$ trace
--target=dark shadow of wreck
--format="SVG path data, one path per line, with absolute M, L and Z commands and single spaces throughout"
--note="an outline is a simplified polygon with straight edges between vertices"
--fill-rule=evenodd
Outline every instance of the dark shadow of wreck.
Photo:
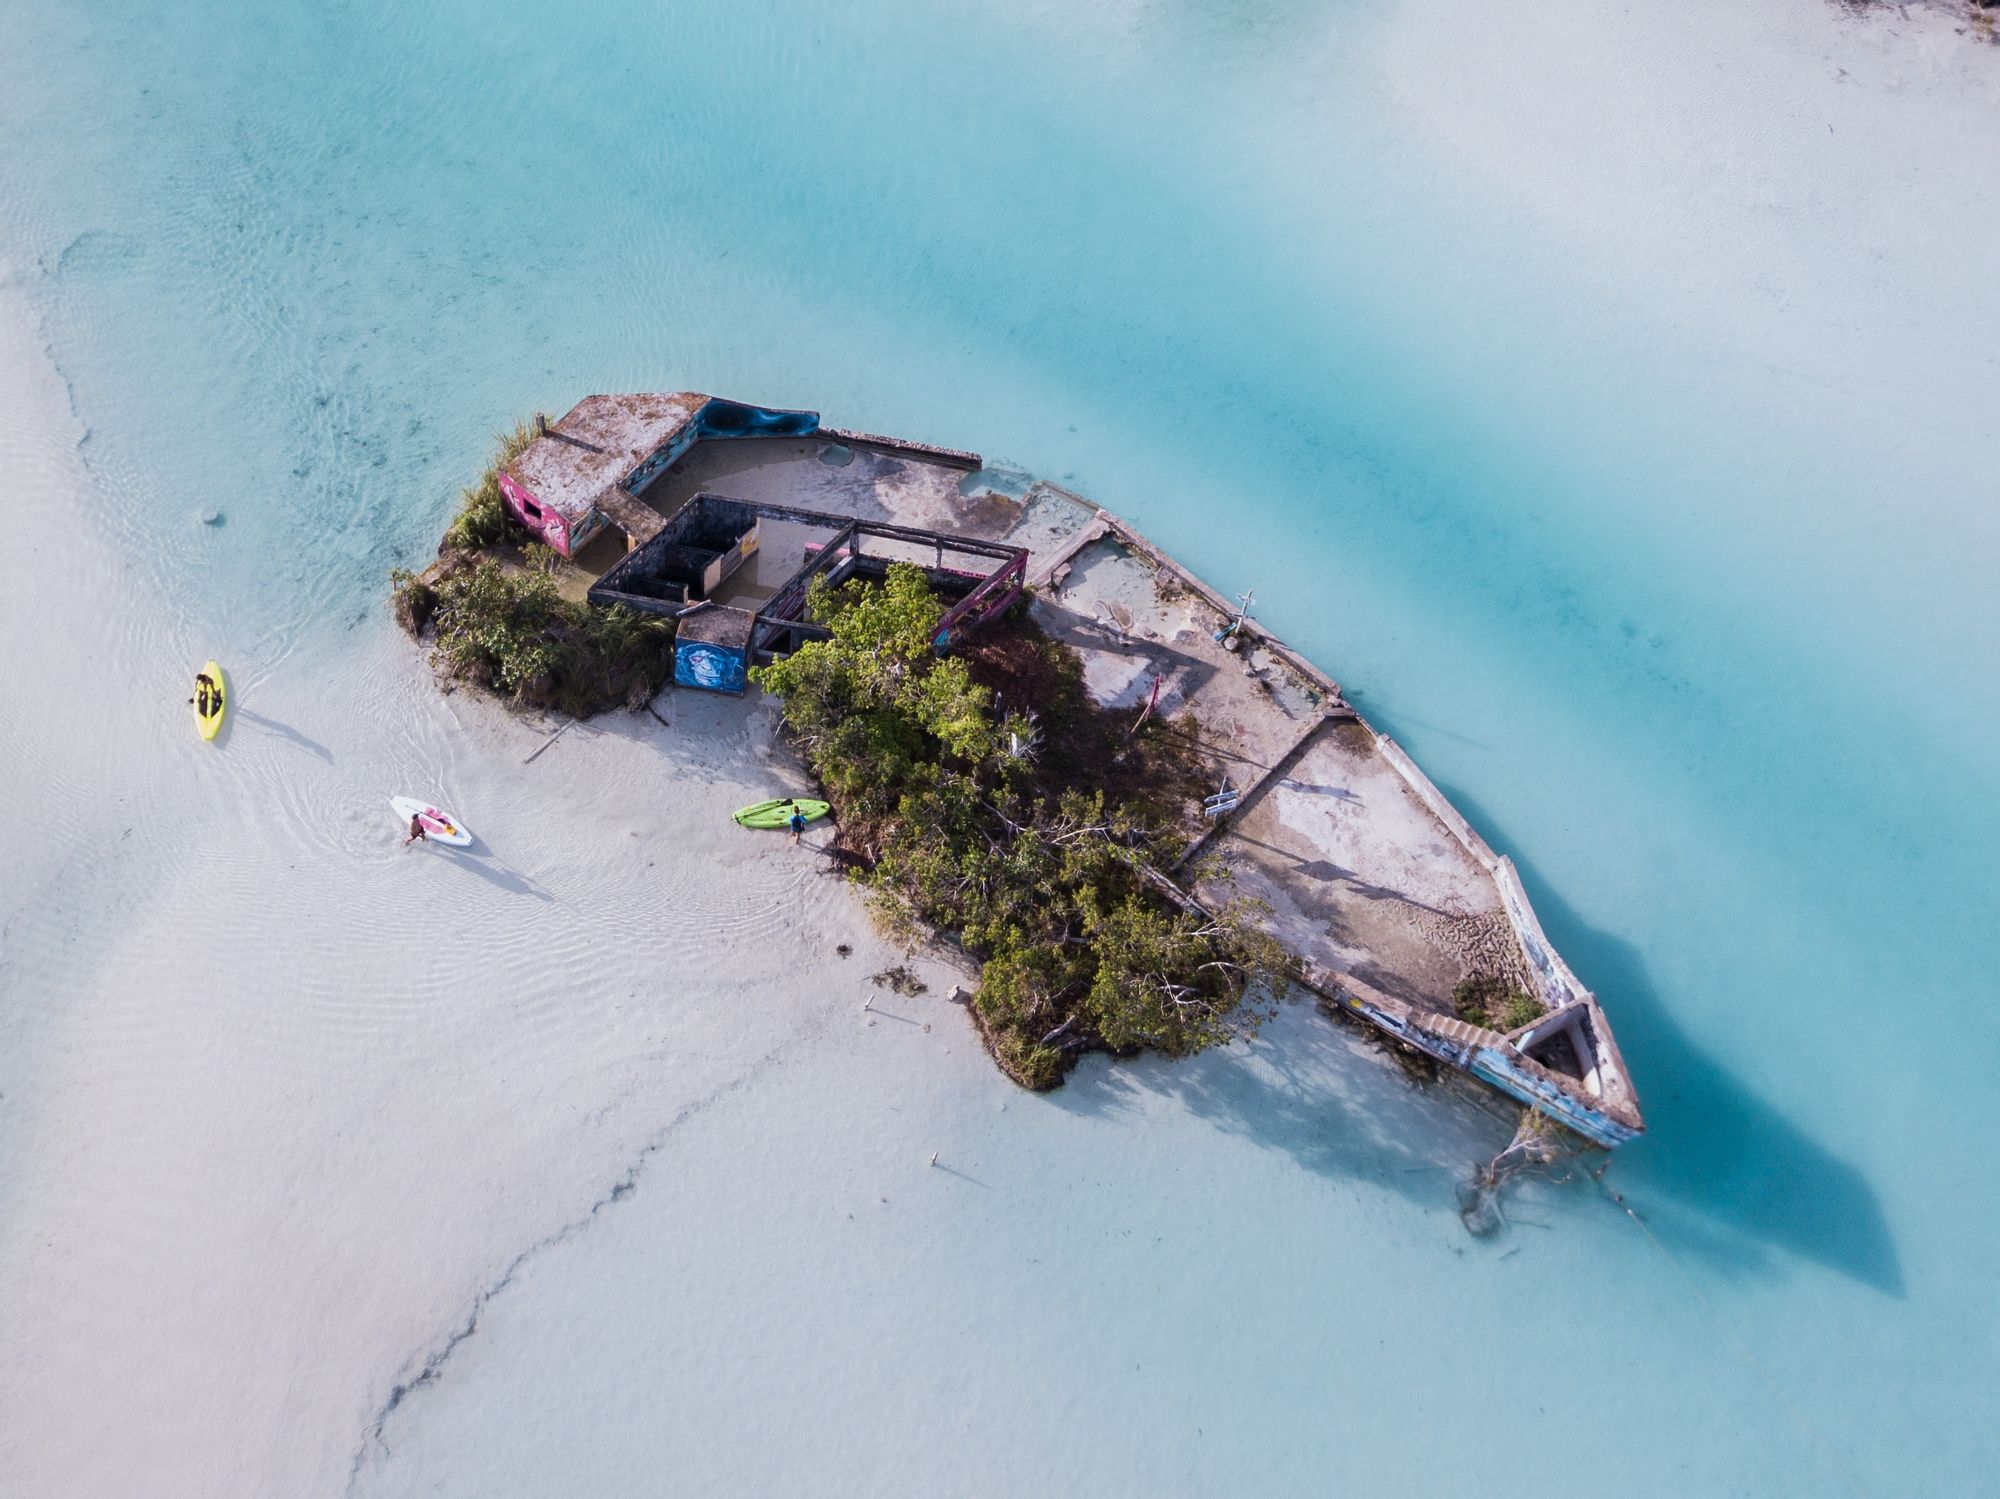
M 1494 821 L 1460 791 L 1440 784 L 1440 790 L 1514 865 L 1552 943 L 1600 999 L 1641 1097 L 1649 1136 L 1620 1149 L 1613 1172 L 1628 1200 L 1670 1248 L 1736 1273 L 1774 1274 L 1770 1250 L 1784 1250 L 1892 1296 L 1905 1294 L 1900 1256 L 1877 1194 L 1860 1170 L 1835 1156 L 1753 1092 L 1722 1062 L 1689 1038 L 1649 979 L 1643 957 L 1629 942 L 1591 927 L 1494 832 Z
M 1046 1102 L 1077 1115 L 1142 1118 L 1154 1099 L 1169 1098 L 1211 1126 L 1287 1156 L 1314 1174 L 1334 1181 L 1364 1183 L 1431 1211 L 1457 1213 L 1454 1187 L 1507 1144 L 1513 1121 L 1445 1087 L 1417 1087 L 1371 1050 L 1372 1043 L 1354 1028 L 1321 1014 L 1310 1000 L 1285 1004 L 1257 1043 L 1175 1062 L 1150 1057 L 1122 1063 L 1089 1057 Z
M 1517 857 L 1516 865 L 1552 942 L 1602 999 L 1646 1109 L 1649 1135 L 1617 1152 L 1611 1179 L 1672 1254 L 1731 1276 L 1780 1276 L 1782 1250 L 1894 1297 L 1906 1294 L 1899 1253 L 1876 1192 L 1857 1168 L 1838 1158 L 1755 1094 L 1675 1023 L 1631 944 L 1589 926 Z M 1149 1098 L 1169 1097 L 1214 1126 L 1286 1154 L 1308 1170 L 1331 1179 L 1367 1182 L 1431 1210 L 1454 1210 L 1453 1186 L 1505 1146 L 1513 1126 L 1504 1099 L 1485 1106 L 1443 1084 L 1417 1088 L 1372 1054 L 1357 1031 L 1297 1002 L 1284 1008 L 1260 1044 L 1182 1061 L 1085 1062 L 1047 1102 L 1079 1115 L 1142 1116 Z M 1493 824 L 1468 797 L 1440 788 L 1490 838 Z M 1586 1180 L 1566 1190 L 1601 1200 Z

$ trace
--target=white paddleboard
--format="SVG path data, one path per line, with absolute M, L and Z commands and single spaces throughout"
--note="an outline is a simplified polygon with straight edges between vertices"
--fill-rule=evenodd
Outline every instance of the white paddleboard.
M 469 847 L 474 840 L 467 829 L 449 814 L 423 801 L 401 796 L 388 798 L 396 811 L 407 836 L 411 818 L 417 818 L 429 839 L 452 847 Z

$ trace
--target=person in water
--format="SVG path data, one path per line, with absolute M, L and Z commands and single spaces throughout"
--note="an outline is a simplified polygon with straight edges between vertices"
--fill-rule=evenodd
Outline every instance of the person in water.
M 795 846 L 801 842 L 802 834 L 807 825 L 807 819 L 794 800 L 790 805 L 792 809 L 787 825 L 791 833 L 791 841 Z
M 421 815 L 412 813 L 409 834 L 405 840 L 405 847 L 415 841 L 429 841 L 422 823 Z

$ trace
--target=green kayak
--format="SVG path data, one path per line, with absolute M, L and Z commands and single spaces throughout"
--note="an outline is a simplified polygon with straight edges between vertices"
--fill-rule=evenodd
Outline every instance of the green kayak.
M 735 811 L 734 820 L 742 826 L 761 829 L 783 829 L 788 828 L 795 811 L 809 823 L 827 815 L 830 810 L 829 804 L 824 801 L 800 798 L 770 799 Z

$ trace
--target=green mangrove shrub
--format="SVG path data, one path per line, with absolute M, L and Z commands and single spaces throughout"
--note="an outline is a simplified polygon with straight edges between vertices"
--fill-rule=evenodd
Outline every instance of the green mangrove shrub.
M 786 724 L 813 771 L 841 806 L 843 835 L 872 851 L 872 867 L 862 874 L 892 932 L 941 932 L 982 962 L 976 1010 L 997 1062 L 1024 1087 L 1050 1089 L 1086 1047 L 1185 1055 L 1256 1030 L 1290 964 L 1280 946 L 1250 922 L 1243 902 L 1214 913 L 1178 905 L 1160 892 L 1149 871 L 1182 851 L 1182 839 L 1140 794 L 1107 794 L 1106 765 L 1074 766 L 1067 755 L 1024 756 L 1022 741 L 1073 744 L 1096 730 L 1073 719 L 1090 708 L 1079 691 L 1080 669 L 1049 656 L 1065 649 L 1038 634 L 1017 653 L 1059 690 L 996 716 L 994 694 L 962 656 L 938 658 L 929 644 L 945 609 L 917 567 L 896 563 L 880 586 L 855 580 L 835 590 L 815 585 L 808 614 L 832 633 L 750 676 L 783 701 Z
M 428 627 L 435 611 L 437 600 L 436 590 L 420 576 L 408 569 L 396 568 L 391 571 L 393 613 L 399 625 L 414 639 L 420 638 Z
M 535 437 L 527 423 L 518 423 L 512 431 L 495 435 L 495 455 L 479 481 L 461 491 L 459 510 L 444 534 L 440 549 L 448 551 L 478 551 L 506 543 L 526 541 L 527 534 L 506 508 L 498 481 L 499 470 L 521 453 Z
M 1484 974 L 1471 976 L 1459 982 L 1452 992 L 1453 1008 L 1459 1018 L 1469 1023 L 1505 1033 L 1530 1023 L 1545 1013 L 1543 1006 L 1530 994 L 1497 975 Z
M 581 718 L 617 705 L 640 707 L 660 689 L 671 669 L 674 632 L 671 622 L 618 607 L 601 610 L 562 597 L 551 575 L 538 569 L 510 567 L 491 557 L 446 566 L 432 583 L 400 569 L 394 574 L 396 615 L 413 634 L 421 634 L 426 621 L 434 637 L 432 663 L 451 677 L 478 685 L 526 706 L 553 707 Z

